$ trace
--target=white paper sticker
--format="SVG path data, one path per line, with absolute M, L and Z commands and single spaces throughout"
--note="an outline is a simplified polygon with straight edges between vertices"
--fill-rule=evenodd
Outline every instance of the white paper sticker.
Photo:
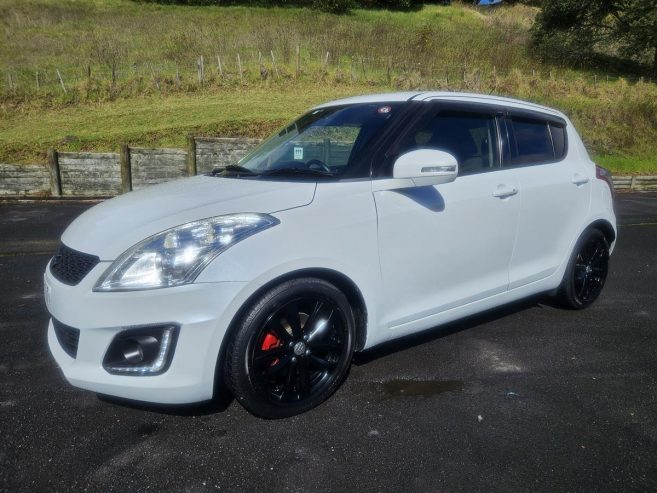
M 294 159 L 297 160 L 303 160 L 303 147 L 294 147 Z

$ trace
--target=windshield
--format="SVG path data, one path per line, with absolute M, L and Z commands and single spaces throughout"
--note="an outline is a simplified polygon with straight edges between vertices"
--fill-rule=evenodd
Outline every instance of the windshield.
M 244 157 L 235 165 L 224 167 L 220 174 L 237 174 L 241 176 L 253 176 L 306 175 L 330 177 L 341 177 L 354 174 L 347 172 L 356 166 L 363 152 L 398 110 L 400 105 L 387 103 L 334 106 L 313 110 L 282 129 Z M 369 176 L 369 169 L 364 176 Z

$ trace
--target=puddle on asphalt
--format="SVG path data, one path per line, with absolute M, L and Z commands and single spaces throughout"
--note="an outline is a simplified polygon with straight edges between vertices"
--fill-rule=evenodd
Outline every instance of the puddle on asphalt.
M 460 381 L 450 380 L 441 381 L 437 380 L 413 380 L 397 379 L 388 381 L 383 383 L 383 391 L 386 397 L 392 398 L 399 397 L 411 397 L 416 396 L 425 397 L 429 397 L 449 392 L 457 392 L 464 389 L 464 383 Z
M 137 433 L 141 436 L 149 436 L 154 434 L 158 432 L 160 428 L 160 425 L 156 423 L 143 423 L 137 426 Z

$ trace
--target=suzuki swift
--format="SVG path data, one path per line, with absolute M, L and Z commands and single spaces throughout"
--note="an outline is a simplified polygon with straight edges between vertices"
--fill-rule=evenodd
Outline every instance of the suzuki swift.
M 231 392 L 248 411 L 266 418 L 287 417 L 316 407 L 338 389 L 356 352 L 535 294 L 551 294 L 566 306 L 578 310 L 591 304 L 602 291 L 616 234 L 610 175 L 592 162 L 571 121 L 558 111 L 526 102 L 483 95 L 427 92 L 372 95 L 329 102 L 308 111 L 240 160 L 203 175 L 171 182 L 111 199 L 83 213 L 64 232 L 59 250 L 45 269 L 45 298 L 51 317 L 47 334 L 51 352 L 70 384 L 102 394 L 155 403 L 178 404 L 211 400 L 216 389 Z

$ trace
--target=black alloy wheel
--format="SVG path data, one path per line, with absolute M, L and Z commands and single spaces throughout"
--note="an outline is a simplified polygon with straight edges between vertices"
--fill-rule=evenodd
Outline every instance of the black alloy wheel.
M 294 415 L 312 408 L 322 402 L 334 392 L 342 381 L 350 365 L 354 347 L 354 318 L 350 305 L 342 293 L 333 285 L 320 279 L 306 278 L 286 282 L 263 295 L 246 314 L 227 350 L 226 367 L 228 385 L 239 402 L 252 413 L 267 418 L 280 418 Z
M 575 309 L 585 308 L 592 304 L 599 296 L 604 286 L 607 277 L 609 257 L 609 246 L 606 238 L 602 232 L 596 229 L 591 229 L 586 231 L 578 241 L 571 257 L 559 294 L 560 301 L 567 307 Z

